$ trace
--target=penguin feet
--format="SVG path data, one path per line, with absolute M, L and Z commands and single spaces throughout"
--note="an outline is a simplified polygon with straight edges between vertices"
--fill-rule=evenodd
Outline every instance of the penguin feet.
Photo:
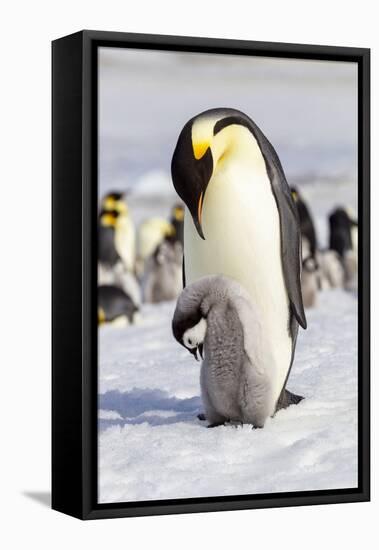
M 284 389 L 281 394 L 279 398 L 275 412 L 276 412 L 281 409 L 285 409 L 291 405 L 296 405 L 305 398 L 302 396 L 297 395 L 291 392 L 286 389 Z
M 197 415 L 198 420 L 201 421 L 205 421 L 206 419 L 206 417 L 204 413 L 201 413 Z

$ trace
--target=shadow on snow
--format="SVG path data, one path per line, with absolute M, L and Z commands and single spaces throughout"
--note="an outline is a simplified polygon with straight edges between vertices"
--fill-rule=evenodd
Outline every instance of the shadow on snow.
M 174 424 L 180 422 L 191 422 L 195 420 L 197 415 L 201 410 L 201 400 L 199 396 L 188 398 L 180 399 L 176 397 L 170 397 L 167 392 L 157 389 L 145 389 L 133 388 L 133 390 L 126 392 L 121 392 L 118 390 L 113 390 L 99 395 L 98 410 L 117 412 L 122 418 L 114 419 L 99 419 L 99 429 L 103 430 L 111 426 L 117 425 L 122 426 L 129 424 L 133 425 L 147 423 L 153 426 L 157 426 Z M 152 414 L 143 415 L 151 410 Z M 164 413 L 173 413 L 166 417 Z M 164 415 L 159 415 L 160 411 Z

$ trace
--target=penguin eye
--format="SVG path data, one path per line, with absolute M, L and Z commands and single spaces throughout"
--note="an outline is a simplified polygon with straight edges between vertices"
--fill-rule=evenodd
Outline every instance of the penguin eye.
M 189 338 L 188 340 L 188 344 L 191 345 L 193 344 L 191 343 L 193 343 L 191 339 Z

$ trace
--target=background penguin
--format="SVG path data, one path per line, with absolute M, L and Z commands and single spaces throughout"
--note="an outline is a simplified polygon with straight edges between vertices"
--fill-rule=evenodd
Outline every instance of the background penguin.
M 342 208 L 337 208 L 329 215 L 330 241 L 330 249 L 335 251 L 338 255 L 342 264 L 344 272 L 344 278 L 343 285 L 348 290 L 356 290 L 358 281 L 358 222 L 352 217 L 351 212 Z
M 133 222 L 130 216 L 130 212 L 123 193 L 117 192 L 111 192 L 104 196 L 102 203 L 102 212 L 111 212 L 116 213 L 114 227 L 115 231 L 114 236 L 114 244 L 118 254 L 122 260 L 127 270 L 134 273 L 135 263 L 135 230 Z
M 101 209 L 105 211 L 112 211 L 114 210 L 120 213 L 127 212 L 128 208 L 125 198 L 125 193 L 117 191 L 113 191 L 108 193 L 102 198 L 101 205 Z
M 115 240 L 115 232 L 116 220 L 118 216 L 118 212 L 116 210 L 104 211 L 104 210 L 100 212 L 98 230 L 98 261 L 108 267 L 112 267 L 121 259 L 116 249 Z
M 148 259 L 155 251 L 160 243 L 161 243 L 168 237 L 174 236 L 175 232 L 175 228 L 170 222 L 163 218 L 154 217 L 144 221 L 139 225 L 137 239 L 137 253 L 136 268 L 137 276 L 141 278 L 145 269 L 145 264 Z
M 357 226 L 357 222 L 353 221 L 344 208 L 337 208 L 329 215 L 329 229 L 330 231 L 329 248 L 336 251 L 342 259 L 347 251 L 353 249 L 352 229 Z
M 118 221 L 121 215 L 117 210 L 101 211 L 99 218 L 98 237 L 98 285 L 114 285 L 123 289 L 134 300 L 135 304 L 140 304 L 141 300 L 141 294 L 139 286 L 133 273 L 128 270 L 117 248 L 118 242 L 116 235 L 119 230 Z
M 179 203 L 172 208 L 171 217 L 171 223 L 174 229 L 174 236 L 176 240 L 180 242 L 183 247 L 184 243 L 184 206 Z
M 252 424 L 256 427 L 263 427 L 268 416 L 273 414 L 271 407 L 271 385 L 270 356 L 266 353 L 264 328 L 261 323 L 259 311 L 254 307 L 246 290 L 237 282 L 222 276 L 209 276 L 201 278 L 184 289 L 178 300 L 172 323 L 174 337 L 197 358 L 197 352 L 203 359 L 200 378 L 202 399 L 206 418 L 212 427 L 231 421 Z
M 143 294 L 145 302 L 154 303 L 176 299 L 182 290 L 182 244 L 174 239 L 168 238 L 158 245 L 153 255 L 147 260 L 145 272 L 143 280 Z
M 253 121 L 243 113 L 232 109 L 212 109 L 193 118 L 184 127 L 180 135 L 172 158 L 172 176 L 174 187 L 186 206 L 184 228 L 184 277 L 187 285 L 206 275 L 221 274 L 238 281 L 248 292 L 255 308 L 261 313 L 260 320 L 264 329 L 265 354 L 271 357 L 271 415 L 275 412 L 277 404 L 288 398 L 285 387 L 293 360 L 299 323 L 305 329 L 306 321 L 302 300 L 300 280 L 300 231 L 297 211 L 279 159 L 273 147 Z
M 107 285 L 98 286 L 98 324 L 110 323 L 113 325 L 121 327 L 135 322 L 138 308 L 130 297 L 121 289 L 115 286 Z
M 319 286 L 318 281 L 318 270 L 316 262 L 314 258 L 310 256 L 306 257 L 308 258 L 303 259 L 302 264 L 301 282 L 301 286 L 303 302 L 305 308 L 309 308 L 314 307 L 316 303 L 318 290 Z
M 333 250 L 321 250 L 323 251 L 318 251 L 316 256 L 318 269 L 318 282 L 320 290 L 326 290 L 332 288 L 342 288 L 344 283 L 344 269 L 338 254 Z
M 310 253 L 312 257 L 314 257 L 317 249 L 317 241 L 315 228 L 313 220 L 309 210 L 304 200 L 296 187 L 291 187 L 291 195 L 295 202 L 297 209 L 299 217 L 300 224 L 300 228 L 302 236 L 306 238 L 309 244 L 310 248 Z

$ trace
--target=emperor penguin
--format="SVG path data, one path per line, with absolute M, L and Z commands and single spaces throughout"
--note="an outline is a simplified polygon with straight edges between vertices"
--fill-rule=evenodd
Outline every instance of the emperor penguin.
M 358 223 L 351 209 L 338 208 L 333 211 L 329 217 L 330 237 L 330 249 L 335 251 L 338 254 L 344 270 L 344 287 L 348 290 L 353 290 L 357 288 L 358 278 Z
M 120 327 L 127 326 L 136 321 L 138 308 L 130 297 L 121 289 L 115 286 L 109 285 L 102 285 L 98 287 L 98 324 L 110 323 L 114 326 Z
M 183 247 L 184 240 L 184 216 L 185 212 L 182 204 L 179 203 L 174 205 L 171 212 L 171 223 L 174 229 L 174 233 L 173 237 L 174 237 L 176 241 L 180 242 Z
M 104 213 L 109 212 L 117 213 L 114 226 L 115 230 L 114 234 L 115 246 L 117 252 L 124 264 L 126 269 L 131 272 L 134 272 L 135 264 L 135 229 L 124 194 L 119 192 L 113 192 L 106 194 L 102 201 L 102 210 Z
M 157 246 L 155 252 L 151 255 L 147 261 L 144 275 L 142 281 L 144 302 L 157 303 L 176 299 L 182 290 L 182 263 L 183 259 L 181 243 L 175 239 L 167 238 Z
M 318 271 L 318 267 L 316 261 L 312 256 L 308 256 L 302 260 L 302 265 L 301 284 L 303 303 L 305 308 L 310 308 L 316 305 L 318 289 L 319 287 Z
M 119 241 L 117 237 L 119 230 L 120 232 L 119 219 L 124 215 L 115 210 L 104 211 L 100 212 L 98 231 L 98 285 L 114 285 L 123 289 L 127 294 L 131 296 L 136 305 L 141 304 L 141 294 L 139 286 L 133 272 L 127 269 L 122 257 L 122 252 L 119 247 Z
M 255 428 L 262 428 L 266 420 L 272 413 L 272 358 L 270 352 L 264 348 L 265 336 L 258 309 L 253 304 L 247 291 L 237 282 L 221 275 L 214 275 L 201 278 L 185 288 L 179 297 L 172 321 L 173 333 L 178 342 L 197 358 L 198 352 L 203 360 L 200 376 L 201 395 L 208 427 L 214 427 L 229 421 L 253 424 Z M 285 404 L 298 403 L 302 398 L 298 397 Z
M 262 329 L 261 351 L 270 359 L 270 389 L 268 413 L 273 414 L 278 406 L 289 398 L 285 388 L 293 361 L 299 323 L 305 330 L 306 320 L 303 305 L 300 280 L 301 262 L 300 230 L 297 211 L 278 156 L 271 144 L 258 127 L 246 114 L 234 109 L 220 108 L 206 111 L 188 121 L 180 133 L 172 160 L 172 178 L 175 189 L 186 206 L 184 225 L 184 283 L 190 284 L 204 276 L 220 274 L 239 282 L 247 291 L 259 318 Z
M 306 238 L 309 244 L 310 248 L 310 255 L 315 258 L 317 247 L 317 242 L 315 226 L 309 209 L 304 199 L 301 195 L 299 191 L 296 187 L 291 187 L 291 194 L 297 208 L 299 218 L 300 226 L 301 233 L 302 237 Z

